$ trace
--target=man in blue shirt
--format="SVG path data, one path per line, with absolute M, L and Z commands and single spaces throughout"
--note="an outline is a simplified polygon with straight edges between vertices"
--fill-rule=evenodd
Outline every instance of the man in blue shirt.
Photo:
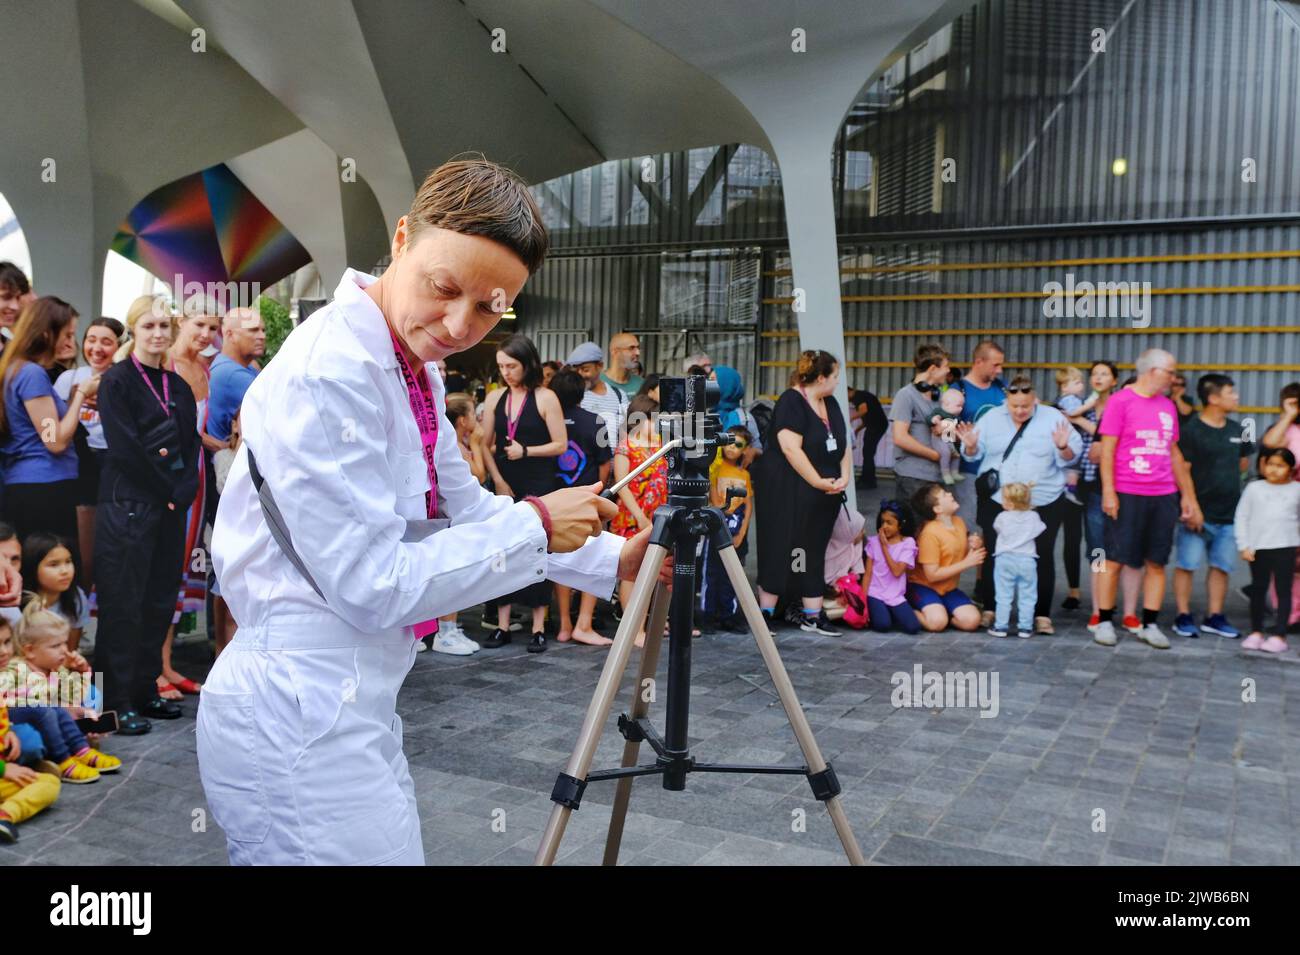
M 207 431 L 210 436 L 222 441 L 229 440 L 232 420 L 238 412 L 245 393 L 258 373 L 252 362 L 265 354 L 265 330 L 260 316 L 254 309 L 241 307 L 230 310 L 224 317 L 222 325 L 223 344 L 222 351 L 213 361 L 211 368 Z
M 989 411 L 1004 404 L 1006 385 L 1002 378 L 1004 355 L 1003 347 L 991 340 L 983 340 L 977 344 L 972 354 L 970 371 L 952 386 L 963 392 L 965 399 L 960 421 L 974 423 Z M 962 459 L 959 471 L 967 477 L 951 488 L 959 504 L 959 513 L 970 528 L 982 528 L 993 519 L 989 501 L 979 501 L 975 487 L 978 464 Z M 976 596 L 983 604 L 985 593 L 991 594 L 992 565 L 987 563 L 979 568 L 980 580 L 976 588 Z M 992 621 L 992 603 L 985 606 L 983 616 Z M 984 581 L 985 565 L 989 566 L 988 582 Z

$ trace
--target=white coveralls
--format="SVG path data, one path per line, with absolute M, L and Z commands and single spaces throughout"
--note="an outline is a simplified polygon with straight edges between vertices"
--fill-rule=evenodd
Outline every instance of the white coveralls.
M 482 490 L 459 453 L 446 413 L 442 382 L 433 363 L 426 366 L 439 414 L 437 453 L 438 513 L 452 525 L 417 542 L 403 542 L 407 521 L 424 521 L 429 483 L 418 431 L 384 317 L 362 289 L 375 278 L 348 269 L 329 304 L 296 329 L 249 389 L 241 407 L 242 431 L 302 560 L 326 598 L 321 598 L 280 549 L 268 530 L 249 473 L 246 448 L 240 448 L 222 496 L 212 541 L 215 572 L 239 630 L 204 684 L 197 725 L 200 772 L 209 807 L 226 835 L 233 864 L 423 864 L 423 852 L 414 789 L 402 748 L 402 726 L 394 708 L 399 689 L 416 656 L 411 625 L 515 591 L 530 579 L 545 578 L 607 598 L 615 586 L 622 538 L 606 532 L 572 554 L 547 554 L 544 528 L 532 506 Z

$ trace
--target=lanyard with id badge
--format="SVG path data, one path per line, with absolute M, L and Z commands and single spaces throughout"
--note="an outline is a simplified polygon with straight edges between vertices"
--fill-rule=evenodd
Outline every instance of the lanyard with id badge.
M 804 398 L 810 408 L 825 427 L 827 432 L 825 446 L 828 453 L 834 453 L 838 448 L 838 444 L 834 436 L 829 419 L 829 414 L 824 418 L 818 413 L 803 388 L 798 388 L 799 391 Z

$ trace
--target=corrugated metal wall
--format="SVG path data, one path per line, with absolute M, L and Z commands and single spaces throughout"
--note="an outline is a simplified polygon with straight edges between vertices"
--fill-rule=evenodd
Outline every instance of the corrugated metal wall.
M 920 340 L 939 340 L 964 365 L 980 330 L 1003 341 L 1011 368 L 1028 367 L 1050 394 L 1051 366 L 1106 357 L 1128 365 L 1145 346 L 1173 351 L 1192 379 L 1213 366 L 1237 377 L 1246 407 L 1272 408 L 1281 384 L 1300 378 L 1300 320 L 1300 5 L 1263 0 L 983 0 L 893 65 L 848 113 L 830 160 L 841 252 L 843 310 L 850 381 L 887 397 L 907 378 L 913 349 Z M 779 173 L 771 159 L 755 147 L 735 144 L 610 162 L 533 187 L 552 233 L 554 253 L 517 302 L 521 331 L 536 331 L 558 351 L 582 328 L 604 345 L 615 330 L 638 330 L 648 370 L 680 370 L 676 359 L 700 347 L 745 373 L 751 397 L 780 391 L 798 349 L 793 320 Z M 1077 281 L 1151 283 L 1149 328 L 1121 319 L 1048 317 L 1043 312 L 1042 287 L 1071 273 Z M 954 160 L 955 181 L 944 180 L 944 159 Z M 1243 177 L 1245 158 L 1253 161 L 1253 182 Z M 1098 29 L 1105 35 L 1105 51 L 1094 50 Z M 761 261 L 761 292 L 753 282 Z
M 985 336 L 999 341 L 1006 351 L 1008 371 L 1029 371 L 1044 395 L 1054 395 L 1053 367 L 1107 358 L 1130 367 L 1140 350 L 1157 346 L 1173 352 L 1192 383 L 1204 371 L 1222 370 L 1237 379 L 1244 407 L 1275 408 L 1281 385 L 1300 378 L 1300 226 L 1014 240 L 868 244 L 841 248 L 842 291 L 850 383 L 887 397 L 911 379 L 911 358 L 917 344 L 933 340 L 948 348 L 956 365 L 966 367 L 972 347 Z M 1151 283 L 1149 326 L 1138 327 L 1127 317 L 1049 317 L 1044 314 L 1043 286 L 1052 280 L 1066 286 L 1068 273 L 1079 281 Z M 764 362 L 760 392 L 779 391 L 799 350 L 789 305 L 790 285 L 788 254 L 775 253 L 765 276 Z M 1143 262 L 1067 262 L 1080 260 L 1149 258 Z M 1204 261 L 1209 254 L 1235 257 Z

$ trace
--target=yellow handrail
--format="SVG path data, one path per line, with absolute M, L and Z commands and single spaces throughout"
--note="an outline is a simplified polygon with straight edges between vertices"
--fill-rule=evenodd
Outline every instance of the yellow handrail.
M 1300 258 L 1300 250 L 1279 250 L 1275 251 L 1198 253 L 1147 256 L 1103 257 L 1013 262 L 993 262 L 914 264 L 862 267 L 841 267 L 840 274 L 883 274 L 913 272 L 947 271 L 1001 270 L 1098 265 L 1152 264 L 1167 263 L 1266 260 Z M 764 277 L 779 277 L 793 274 L 793 269 L 764 270 Z

